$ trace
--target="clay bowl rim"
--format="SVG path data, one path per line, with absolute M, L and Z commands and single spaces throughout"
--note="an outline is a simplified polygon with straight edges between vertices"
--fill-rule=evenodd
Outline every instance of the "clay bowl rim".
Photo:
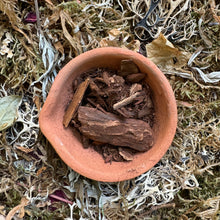
M 164 155 L 170 146 L 175 135 L 177 124 L 177 108 L 175 98 L 171 87 L 168 81 L 162 72 L 158 69 L 156 65 L 147 58 L 135 52 L 125 49 L 113 47 L 106 47 L 91 50 L 80 55 L 73 59 L 62 68 L 55 79 L 40 113 L 39 120 L 40 128 L 42 132 L 49 141 L 62 160 L 71 168 L 82 175 L 94 180 L 106 182 L 115 182 L 122 181 L 134 178 L 144 173 L 153 167 Z M 145 68 L 146 78 L 149 78 L 148 84 L 156 89 L 155 102 L 157 106 L 161 105 L 165 105 L 165 117 L 162 113 L 158 114 L 158 120 L 161 122 L 154 126 L 156 138 L 161 141 L 156 142 L 150 150 L 144 153 L 137 154 L 132 162 L 112 162 L 112 164 L 106 164 L 100 155 L 90 149 L 84 149 L 77 135 L 73 135 L 71 128 L 63 129 L 62 120 L 66 107 L 70 101 L 73 94 L 71 90 L 72 86 L 66 86 L 70 82 L 70 78 L 73 79 L 83 72 L 92 68 L 89 67 L 85 67 L 85 63 L 90 66 L 94 66 L 94 60 L 99 59 L 103 59 L 109 55 L 113 60 L 132 59 L 139 67 L 141 69 Z M 159 133 L 158 135 L 158 130 L 163 133 L 163 139 Z M 162 123 L 165 119 L 167 124 Z M 65 96 L 67 100 L 62 99 Z

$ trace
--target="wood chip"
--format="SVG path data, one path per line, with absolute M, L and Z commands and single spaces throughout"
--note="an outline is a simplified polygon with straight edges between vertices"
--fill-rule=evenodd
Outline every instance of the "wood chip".
M 137 73 L 135 74 L 131 74 L 126 77 L 126 80 L 129 82 L 133 83 L 137 83 L 144 79 L 146 75 L 142 73 Z
M 107 72 L 105 70 L 103 73 L 103 79 L 105 83 L 109 86 L 110 86 L 109 76 Z
M 94 81 L 90 79 L 90 81 L 89 85 L 90 89 L 98 94 L 98 95 L 103 96 L 105 93 L 102 91 L 101 90 Z
M 130 89 L 130 95 L 132 95 L 136 93 L 137 92 L 141 91 L 142 89 L 142 85 L 140 84 L 135 83 L 134 85 L 133 83 Z
M 119 72 L 118 70 L 118 75 L 122 76 L 126 76 L 130 74 L 131 74 L 139 73 L 139 70 L 137 66 L 133 61 L 129 59 L 130 60 L 122 60 L 121 63 L 121 68 Z
M 139 92 L 136 93 L 118 102 L 113 105 L 113 109 L 115 110 L 127 105 L 133 102 L 135 98 L 139 96 L 140 95 L 142 94 Z
M 132 161 L 134 158 L 134 156 L 130 149 L 119 147 L 119 153 L 123 158 L 124 160 L 128 161 Z
M 90 80 L 88 77 L 86 80 L 79 85 L 73 97 L 71 102 L 68 107 L 67 110 L 64 115 L 63 122 L 64 127 L 68 127 L 69 124 L 72 118 L 74 117 L 77 110 L 82 100 L 86 90 L 89 84 Z

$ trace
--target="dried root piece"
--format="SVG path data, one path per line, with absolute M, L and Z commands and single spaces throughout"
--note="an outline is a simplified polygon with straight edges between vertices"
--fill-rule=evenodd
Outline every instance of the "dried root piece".
M 118 102 L 113 105 L 113 109 L 116 110 L 129 104 L 133 102 L 135 99 L 136 98 L 142 94 L 141 92 L 136 92 L 136 93 Z

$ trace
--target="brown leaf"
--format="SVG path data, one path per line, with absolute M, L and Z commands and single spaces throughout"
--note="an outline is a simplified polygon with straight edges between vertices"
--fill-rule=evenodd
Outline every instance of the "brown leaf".
M 77 33 L 76 34 L 72 36 L 67 29 L 66 25 L 66 21 L 73 29 L 77 26 L 76 25 L 72 20 L 71 17 L 67 12 L 61 11 L 60 14 L 61 24 L 63 32 L 64 35 L 69 42 L 73 48 L 76 56 L 82 53 L 82 47 L 80 41 L 79 42 L 80 37 L 76 37 Z
M 163 34 L 159 34 L 161 35 L 156 39 L 150 43 L 146 45 L 147 55 L 150 60 L 156 64 L 160 68 L 163 70 L 170 70 L 176 68 L 180 68 L 187 64 L 187 62 L 190 56 L 190 54 L 183 52 L 176 48 L 175 48 L 173 44 L 165 38 Z

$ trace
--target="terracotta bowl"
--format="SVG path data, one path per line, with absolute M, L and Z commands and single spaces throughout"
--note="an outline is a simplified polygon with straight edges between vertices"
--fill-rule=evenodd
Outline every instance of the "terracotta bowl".
M 169 83 L 163 73 L 159 70 L 155 64 L 145 57 L 135 52 L 120 48 L 106 47 L 91 50 L 82 54 L 71 60 L 68 64 L 64 66 L 57 76 L 51 88 L 45 103 L 40 113 L 39 121 L 41 130 L 64 162 L 75 171 L 86 177 L 99 181 L 112 182 L 127 180 L 136 177 L 152 168 L 163 156 L 170 146 L 176 132 L 177 120 L 177 108 L 173 92 Z M 105 163 L 101 155 L 92 149 L 84 149 L 79 137 L 74 134 L 71 127 L 65 128 L 62 123 L 65 110 L 73 95 L 73 83 L 74 79 L 84 72 L 96 67 L 105 67 L 115 69 L 120 69 L 120 61 L 124 59 L 132 59 L 134 63 L 138 66 L 141 72 L 146 74 L 146 83 L 151 87 L 153 94 L 153 100 L 155 108 L 155 123 L 153 127 L 154 133 L 154 138 L 155 142 L 152 148 L 146 152 L 136 154 L 133 161 L 129 162 L 119 162 Z

